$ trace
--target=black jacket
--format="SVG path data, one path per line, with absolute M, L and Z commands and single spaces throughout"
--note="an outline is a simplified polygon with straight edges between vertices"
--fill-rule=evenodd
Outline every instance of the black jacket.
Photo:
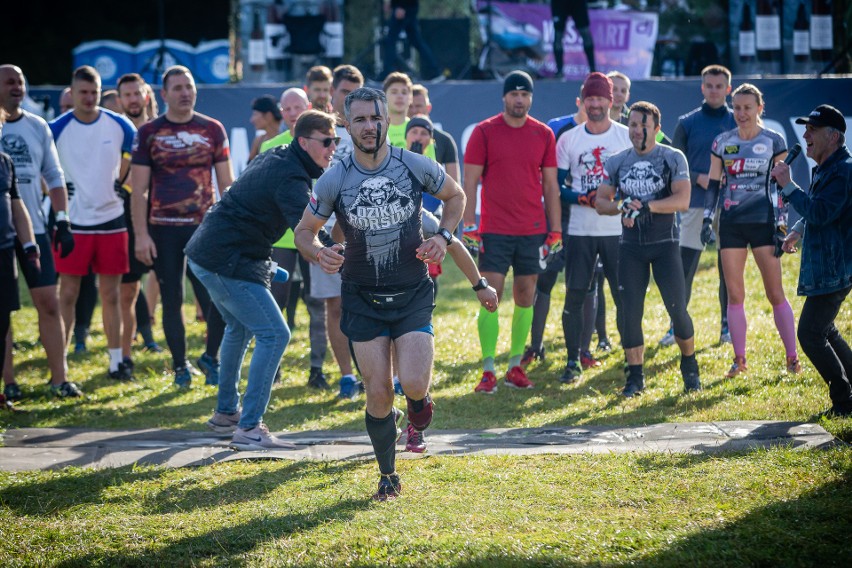
M 189 258 L 207 270 L 232 278 L 269 285 L 272 245 L 280 239 L 288 228 L 295 228 L 309 202 L 313 180 L 324 172 L 296 142 L 288 146 L 272 149 L 256 157 L 219 201 L 208 212 L 184 250 Z

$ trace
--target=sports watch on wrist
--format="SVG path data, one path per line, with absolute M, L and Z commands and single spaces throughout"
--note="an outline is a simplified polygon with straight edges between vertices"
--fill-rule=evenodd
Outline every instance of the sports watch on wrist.
M 445 228 L 439 228 L 436 234 L 440 236 L 445 239 L 448 246 L 452 244 L 453 237 L 451 233 Z
M 473 291 L 478 291 L 486 289 L 489 285 L 488 281 L 485 277 L 481 277 L 476 285 L 472 286 Z

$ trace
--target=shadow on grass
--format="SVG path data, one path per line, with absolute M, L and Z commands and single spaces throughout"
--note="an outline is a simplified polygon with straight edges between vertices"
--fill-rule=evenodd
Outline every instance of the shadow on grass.
M 174 471 L 166 468 L 140 469 L 130 466 L 106 470 L 87 470 L 69 475 L 56 475 L 49 479 L 9 485 L 0 496 L 0 504 L 23 516 L 50 517 L 63 514 L 67 510 L 93 504 L 119 505 L 127 499 L 119 490 L 107 496 L 109 490 L 135 483 L 152 483 L 153 491 L 146 492 L 139 502 L 146 516 L 186 512 L 198 509 L 215 509 L 224 505 L 247 502 L 263 498 L 283 485 L 296 480 L 302 480 L 319 469 L 323 475 L 341 475 L 361 465 L 359 461 L 336 462 L 332 464 L 309 461 L 293 462 L 281 462 L 283 466 L 273 471 L 262 469 L 251 475 L 224 479 L 213 487 L 207 487 L 203 480 L 196 482 L 183 480 L 178 482 L 158 483 L 159 479 Z M 198 483 L 195 487 L 187 488 L 186 483 Z

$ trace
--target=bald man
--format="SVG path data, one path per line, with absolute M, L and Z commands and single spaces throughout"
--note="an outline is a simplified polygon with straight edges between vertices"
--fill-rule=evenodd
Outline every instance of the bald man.
M 272 148 L 289 144 L 293 141 L 293 130 L 296 122 L 300 115 L 312 107 L 304 90 L 299 88 L 289 88 L 283 92 L 280 98 L 280 105 L 283 116 L 283 121 L 287 128 L 283 132 L 263 142 L 260 147 L 260 153 L 264 152 Z

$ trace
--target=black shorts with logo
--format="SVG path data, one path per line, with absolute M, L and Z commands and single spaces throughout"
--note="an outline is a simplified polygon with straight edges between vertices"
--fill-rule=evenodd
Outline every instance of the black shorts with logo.
M 46 234 L 35 234 L 36 242 L 40 251 L 40 261 L 41 271 L 36 273 L 31 270 L 29 265 L 26 261 L 22 245 L 20 241 L 16 239 L 16 245 L 15 250 L 21 267 L 21 271 L 29 289 L 51 286 L 57 285 L 58 280 L 51 249 L 52 245 L 50 237 Z
M 719 230 L 719 249 L 747 249 L 750 245 L 752 249 L 764 246 L 774 246 L 774 236 L 775 230 L 772 224 L 768 223 L 744 223 L 740 224 L 722 223 Z
M 363 287 L 353 283 L 344 281 L 341 288 L 342 315 L 340 324 L 341 330 L 352 342 L 365 342 L 381 336 L 389 336 L 392 340 L 412 331 L 421 331 L 432 333 L 431 320 L 434 307 L 434 285 L 431 279 L 426 278 L 418 284 L 409 288 L 371 287 Z

